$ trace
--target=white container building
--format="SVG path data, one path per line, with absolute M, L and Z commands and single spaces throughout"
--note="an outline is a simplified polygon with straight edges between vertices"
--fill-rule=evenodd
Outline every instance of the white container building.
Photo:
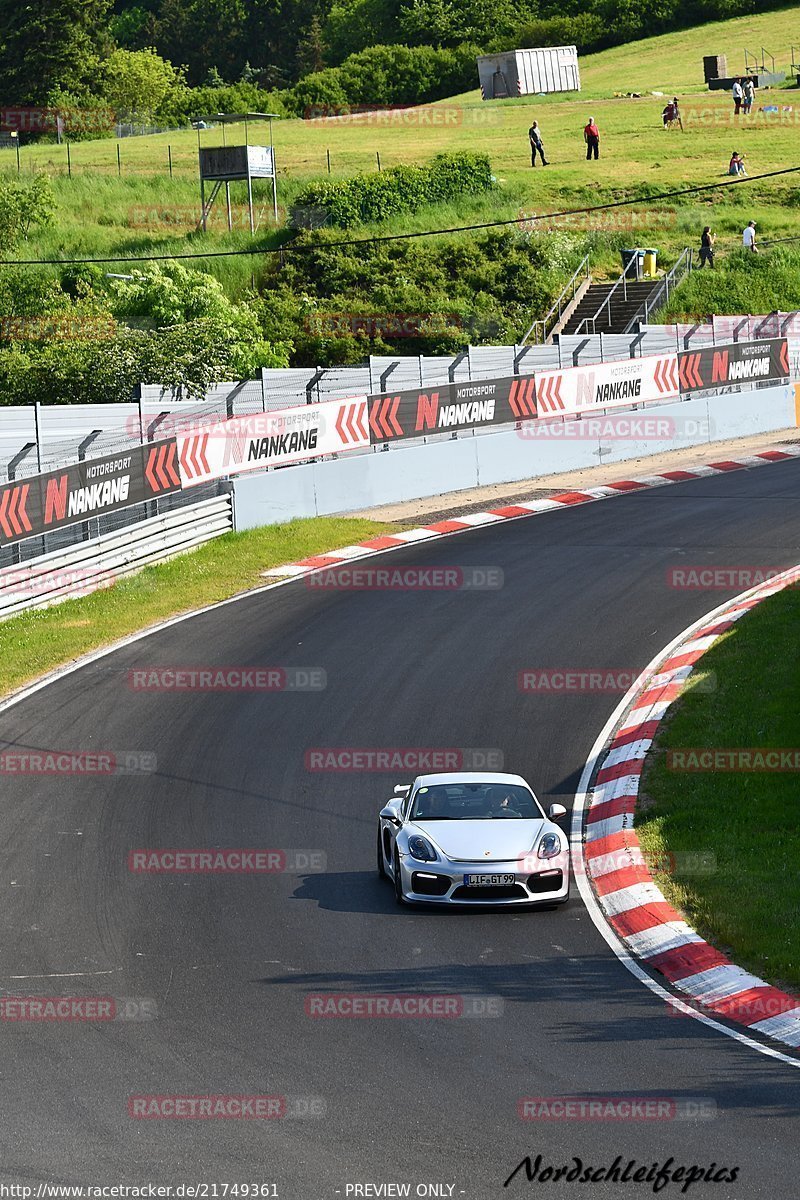
M 580 91 L 580 80 L 577 49 L 575 45 L 569 46 L 512 50 L 504 53 L 480 56 L 477 60 L 482 98 L 486 100 L 545 93 Z

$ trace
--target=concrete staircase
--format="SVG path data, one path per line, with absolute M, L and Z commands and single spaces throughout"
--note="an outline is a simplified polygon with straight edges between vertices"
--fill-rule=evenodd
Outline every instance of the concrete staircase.
M 627 283 L 626 295 L 621 286 L 617 289 L 609 307 L 604 309 L 592 327 L 591 321 L 580 330 L 582 321 L 593 318 L 616 283 L 593 283 L 584 294 L 564 325 L 559 332 L 565 334 L 586 333 L 624 333 L 627 326 L 636 313 L 660 284 L 658 278 Z

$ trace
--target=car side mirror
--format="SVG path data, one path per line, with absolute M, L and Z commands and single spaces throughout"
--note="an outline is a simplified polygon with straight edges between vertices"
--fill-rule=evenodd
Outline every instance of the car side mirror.
M 548 814 L 551 820 L 555 821 L 567 815 L 567 810 L 562 804 L 555 803 L 550 806 Z
M 399 812 L 401 801 L 397 800 L 390 800 L 380 812 L 380 818 L 391 822 L 396 825 L 401 824 Z

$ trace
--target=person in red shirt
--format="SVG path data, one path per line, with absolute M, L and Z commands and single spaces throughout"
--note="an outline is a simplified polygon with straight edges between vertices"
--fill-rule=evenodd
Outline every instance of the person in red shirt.
M 599 158 L 599 151 L 600 135 L 598 127 L 594 122 L 594 118 L 590 117 L 588 122 L 584 129 L 584 137 L 587 149 L 586 156 L 587 160 Z

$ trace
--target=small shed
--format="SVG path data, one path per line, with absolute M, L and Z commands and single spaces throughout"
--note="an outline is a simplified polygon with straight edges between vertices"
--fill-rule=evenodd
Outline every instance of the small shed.
M 487 100 L 545 93 L 580 91 L 580 80 L 577 47 L 573 46 L 521 49 L 478 57 L 477 61 L 482 99 Z

